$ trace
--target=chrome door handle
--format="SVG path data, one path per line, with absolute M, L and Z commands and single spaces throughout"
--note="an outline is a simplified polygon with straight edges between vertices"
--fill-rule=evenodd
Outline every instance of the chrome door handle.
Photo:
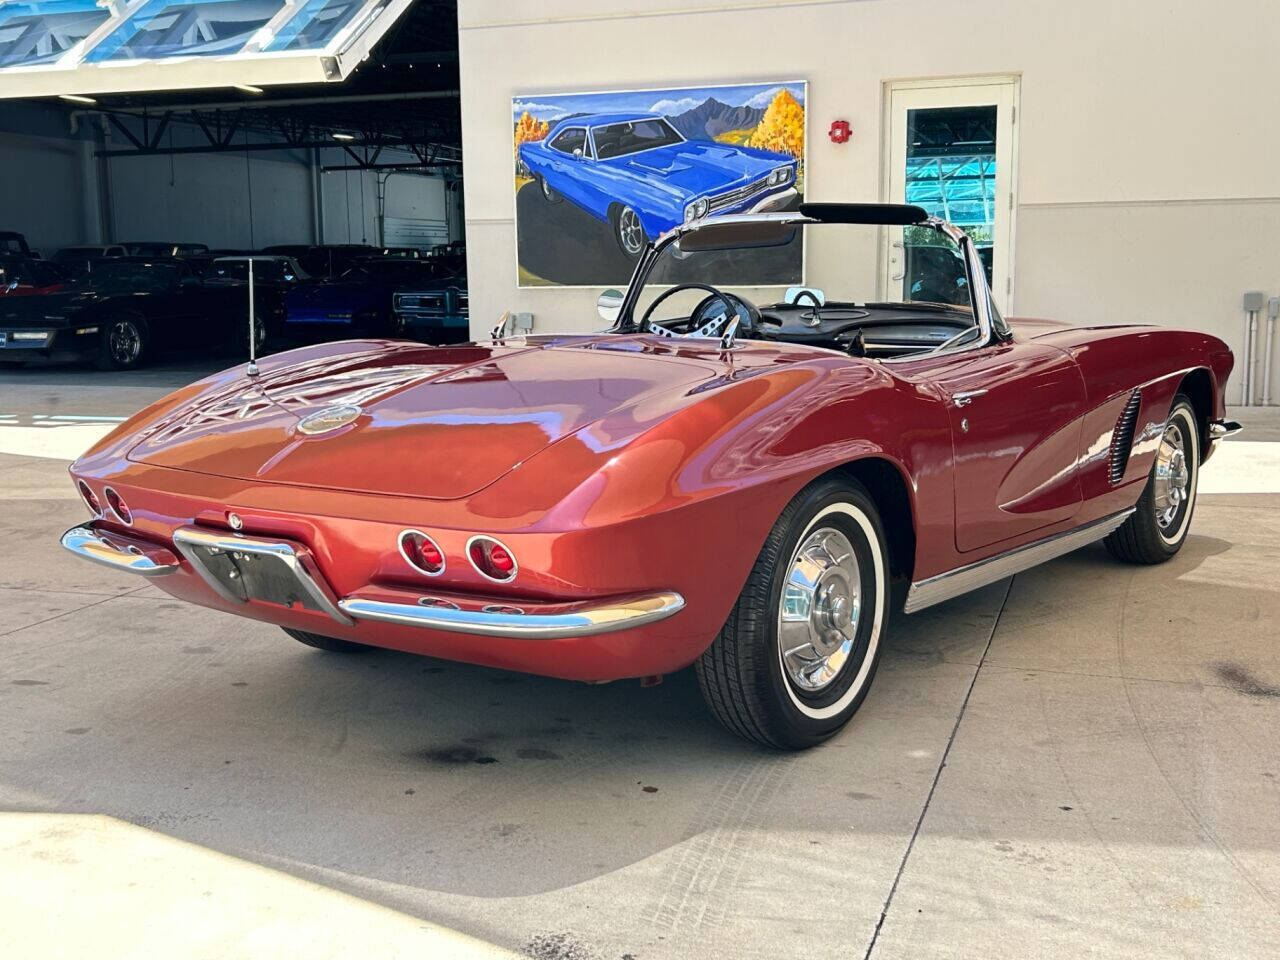
M 985 395 L 988 391 L 984 389 L 963 391 L 952 394 L 952 400 L 955 406 L 960 407 L 964 407 L 971 403 L 973 399 Z

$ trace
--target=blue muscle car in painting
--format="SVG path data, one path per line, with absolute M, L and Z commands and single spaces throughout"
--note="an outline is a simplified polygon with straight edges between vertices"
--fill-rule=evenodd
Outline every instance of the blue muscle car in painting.
M 686 140 L 665 117 L 642 113 L 576 115 L 559 121 L 542 140 L 521 143 L 518 156 L 549 203 L 566 199 L 611 226 L 619 246 L 628 257 L 639 257 L 647 241 L 680 224 L 714 214 L 778 209 L 796 197 L 797 160 L 784 154 L 704 140 Z

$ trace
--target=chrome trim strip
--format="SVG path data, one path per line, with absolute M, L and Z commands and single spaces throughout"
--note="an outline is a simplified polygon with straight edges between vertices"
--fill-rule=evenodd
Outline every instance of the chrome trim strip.
M 208 549 L 259 555 L 273 555 L 281 558 L 299 583 L 321 610 L 340 623 L 350 625 L 354 621 L 339 609 L 337 601 L 318 572 L 312 572 L 302 557 L 290 543 L 249 537 L 234 533 L 225 533 L 192 526 L 184 526 L 174 531 L 173 540 L 176 547 L 193 568 L 219 596 L 233 603 L 245 603 L 242 599 L 228 591 L 214 574 L 206 567 L 200 554 L 193 548 L 200 547 Z
M 60 541 L 63 548 L 80 557 L 111 568 L 148 577 L 160 576 L 172 573 L 179 568 L 178 559 L 166 549 L 158 547 L 148 553 L 132 551 L 115 546 L 96 531 L 87 526 L 76 526 L 65 532 Z M 172 564 L 166 561 L 172 558 Z
M 904 606 L 904 612 L 913 613 L 992 583 L 1075 550 L 1104 537 L 1120 526 L 1137 508 L 1132 507 L 1118 513 L 994 556 L 911 584 Z
M 1243 428 L 1242 424 L 1236 421 L 1223 419 L 1223 420 L 1212 420 L 1209 425 L 1209 436 L 1211 440 L 1221 440 L 1240 432 Z
M 685 604 L 683 597 L 674 591 L 587 606 L 568 613 L 547 614 L 465 610 L 354 598 L 341 599 L 339 606 L 347 614 L 357 619 L 378 621 L 458 633 L 513 639 L 551 640 L 598 635 L 642 626 L 668 618 L 681 610 Z

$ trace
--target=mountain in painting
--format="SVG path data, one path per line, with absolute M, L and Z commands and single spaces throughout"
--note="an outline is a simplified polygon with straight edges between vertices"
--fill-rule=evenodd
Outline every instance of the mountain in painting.
M 757 126 L 764 114 L 764 109 L 747 106 L 731 106 L 710 97 L 699 105 L 674 116 L 667 117 L 680 134 L 688 139 L 713 140 L 723 133 L 736 130 L 753 129 Z

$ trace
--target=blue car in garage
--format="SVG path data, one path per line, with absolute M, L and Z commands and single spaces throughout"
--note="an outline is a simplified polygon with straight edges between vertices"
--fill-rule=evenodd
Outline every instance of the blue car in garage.
M 356 262 L 336 279 L 303 281 L 292 286 L 284 295 L 284 334 L 288 339 L 321 340 L 362 336 L 386 336 L 395 334 L 393 294 L 401 288 L 421 285 L 440 277 L 440 267 L 428 260 L 389 258 L 370 258 Z
M 520 163 L 536 181 L 544 198 L 552 204 L 566 199 L 611 227 L 620 249 L 630 258 L 638 257 L 648 241 L 678 225 L 712 215 L 783 208 L 796 198 L 797 160 L 789 155 L 705 140 L 686 140 L 665 117 L 640 113 L 580 115 L 560 120 L 542 140 L 523 142 L 519 148 Z

